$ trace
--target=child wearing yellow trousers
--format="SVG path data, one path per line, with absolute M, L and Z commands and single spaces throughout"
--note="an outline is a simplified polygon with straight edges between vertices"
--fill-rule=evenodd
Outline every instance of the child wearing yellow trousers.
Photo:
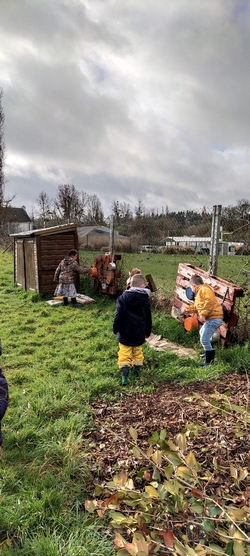
M 149 296 L 151 291 L 146 288 L 146 279 L 140 274 L 136 274 L 131 277 L 131 282 L 129 290 L 125 290 L 118 298 L 116 304 L 116 310 L 113 325 L 113 332 L 118 335 L 119 344 L 118 361 L 118 365 L 122 375 L 122 385 L 127 386 L 129 373 L 131 368 L 135 377 L 139 377 L 142 364 L 144 360 L 143 351 L 142 347 L 145 341 L 145 338 L 149 337 L 151 333 L 152 321 L 151 309 Z

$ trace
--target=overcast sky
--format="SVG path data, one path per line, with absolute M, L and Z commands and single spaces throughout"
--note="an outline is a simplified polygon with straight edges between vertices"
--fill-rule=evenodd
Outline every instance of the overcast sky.
M 210 208 L 215 204 L 236 205 L 238 200 L 249 199 L 250 157 L 250 2 L 246 0 L 1 0 L 0 35 L 0 86 L 3 90 L 2 102 L 5 118 L 6 166 L 6 197 L 16 193 L 13 206 L 25 205 L 29 213 L 36 206 L 39 193 L 43 190 L 53 199 L 60 184 L 74 184 L 77 190 L 98 195 L 106 217 L 110 213 L 112 200 L 125 201 L 133 210 L 141 198 L 146 209 L 165 209 L 167 204 L 169 211 Z

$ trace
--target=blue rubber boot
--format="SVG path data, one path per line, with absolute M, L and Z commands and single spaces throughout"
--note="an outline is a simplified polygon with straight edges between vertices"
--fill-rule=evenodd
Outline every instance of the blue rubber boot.
M 198 366 L 203 367 L 207 366 L 212 363 L 213 363 L 215 356 L 215 350 L 208 350 L 210 351 L 205 351 L 205 361 L 201 364 Z

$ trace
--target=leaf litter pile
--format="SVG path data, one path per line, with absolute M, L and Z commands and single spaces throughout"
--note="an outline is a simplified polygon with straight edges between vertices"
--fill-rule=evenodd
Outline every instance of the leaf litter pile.
M 206 382 L 202 381 L 186 384 L 164 383 L 155 393 L 147 394 L 142 392 L 132 393 L 127 389 L 122 392 L 120 400 L 114 404 L 101 401 L 95 402 L 92 407 L 94 414 L 94 427 L 85 436 L 93 476 L 94 502 L 86 503 L 86 509 L 101 516 L 110 512 L 111 524 L 116 530 L 115 544 L 119 554 L 169 554 L 169 549 L 176 554 L 217 554 L 219 549 L 226 554 L 250 554 L 249 522 L 250 514 L 250 441 L 249 376 L 232 374 L 225 378 Z M 140 492 L 140 503 L 135 500 L 136 492 Z M 218 543 L 209 545 L 206 535 L 214 542 Z M 145 543 L 142 551 L 138 543 Z M 148 498 L 151 502 L 149 512 Z
M 93 404 L 95 429 L 84 435 L 90 444 L 89 455 L 94 464 L 103 480 L 110 480 L 111 476 L 120 468 L 135 470 L 140 466 L 140 461 L 134 457 L 131 445 L 132 440 L 129 431 L 130 426 L 135 428 L 138 434 L 138 443 L 141 449 L 147 451 L 149 439 L 154 431 L 160 432 L 162 429 L 166 429 L 168 437 L 172 439 L 179 433 L 183 432 L 188 424 L 199 433 L 189 440 L 189 448 L 197 455 L 202 452 L 208 466 L 215 456 L 224 462 L 225 466 L 229 466 L 231 460 L 243 467 L 248 465 L 248 458 L 250 447 L 250 432 L 243 428 L 237 411 L 216 411 L 216 399 L 228 398 L 228 403 L 242 407 L 242 411 L 250 406 L 249 393 L 249 384 L 246 375 L 230 375 L 223 381 L 209 383 L 201 381 L 185 385 L 168 383 L 152 394 L 130 394 L 128 390 L 124 391 L 119 402 L 110 404 L 100 401 Z M 218 484 L 218 491 L 224 482 L 222 477 L 218 477 L 212 481 Z M 201 397 L 192 397 L 195 392 Z M 201 399 L 210 404 L 201 404 Z

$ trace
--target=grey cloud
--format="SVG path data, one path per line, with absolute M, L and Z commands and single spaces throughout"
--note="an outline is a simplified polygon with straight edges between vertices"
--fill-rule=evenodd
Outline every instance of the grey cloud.
M 0 59 L 6 127 L 5 132 L 8 187 L 13 191 L 17 188 L 20 204 L 34 204 L 41 189 L 55 192 L 63 177 L 79 189 L 99 196 L 108 215 L 112 199 L 124 200 L 134 206 L 140 197 L 148 208 L 152 208 L 152 199 L 157 209 L 168 204 L 170 210 L 183 210 L 216 203 L 231 204 L 248 196 L 248 177 L 250 168 L 249 135 L 250 113 L 249 106 L 250 80 L 249 75 L 250 5 L 236 0 L 191 0 L 138 0 L 130 2 L 64 0 L 35 2 L 31 0 L 3 0 L 1 7 L 0 33 L 2 46 Z

